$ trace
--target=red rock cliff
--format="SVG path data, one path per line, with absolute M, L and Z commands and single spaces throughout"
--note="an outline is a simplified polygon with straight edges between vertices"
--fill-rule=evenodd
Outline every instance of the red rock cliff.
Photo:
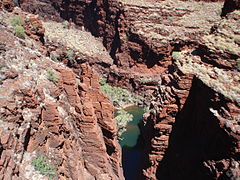
M 86 63 L 80 64 L 78 75 L 62 64 L 56 63 L 45 56 L 46 50 L 38 43 L 32 40 L 27 37 L 23 40 L 17 38 L 9 31 L 7 26 L 2 26 L 0 31 L 1 37 L 0 43 L 1 51 L 1 67 L 0 110 L 1 123 L 0 128 L 0 179 L 39 179 L 43 178 L 39 172 L 35 171 L 32 164 L 33 160 L 44 154 L 49 163 L 54 166 L 56 172 L 55 179 L 124 179 L 121 166 L 121 150 L 116 137 L 116 125 L 113 112 L 113 107 L 107 98 L 99 91 L 99 75 Z M 1 11 L 1 20 L 6 19 L 8 15 Z
M 146 148 L 146 162 L 143 168 L 143 179 L 165 179 L 169 180 L 184 179 L 239 179 L 240 175 L 239 168 L 239 142 L 240 138 L 239 134 L 240 130 L 239 121 L 240 106 L 239 85 L 239 66 L 237 66 L 239 58 L 239 42 L 235 38 L 239 37 L 235 30 L 235 26 L 239 27 L 239 11 L 235 11 L 217 23 L 209 33 L 200 38 L 198 42 L 182 42 L 174 45 L 175 47 L 172 53 L 173 62 L 169 69 L 162 74 L 162 81 L 158 88 L 154 94 L 155 100 L 151 103 L 152 111 L 146 116 L 146 120 L 143 126 L 143 135 L 145 136 Z M 234 39 L 225 48 L 225 42 L 231 37 Z M 226 31 L 224 35 L 220 32 Z
M 56 18 L 72 19 L 75 23 L 88 29 L 95 35 L 103 38 L 103 43 L 114 59 L 115 66 L 111 66 L 109 80 L 113 83 L 126 86 L 142 92 L 151 104 L 151 112 L 145 115 L 146 120 L 143 125 L 142 130 L 146 145 L 144 161 L 141 178 L 146 179 L 164 179 L 168 180 L 195 179 L 239 179 L 239 80 L 239 20 L 238 1 L 215 2 L 195 1 L 126 1 L 122 0 L 119 4 L 117 1 L 50 1 L 36 1 L 43 5 L 48 6 L 54 13 L 58 12 Z M 33 12 L 35 11 L 36 7 L 32 9 L 28 6 L 34 5 L 33 1 L 22 1 L 22 7 Z M 50 13 L 41 10 L 38 11 L 51 18 Z M 147 82 L 140 82 L 141 78 L 146 78 Z M 103 131 L 104 136 L 108 136 L 108 132 Z

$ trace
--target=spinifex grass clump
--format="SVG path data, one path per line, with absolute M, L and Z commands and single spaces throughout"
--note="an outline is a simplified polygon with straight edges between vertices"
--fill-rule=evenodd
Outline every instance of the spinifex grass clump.
M 10 21 L 10 22 L 13 27 L 16 26 L 24 26 L 25 24 L 25 22 L 21 16 L 15 16 L 11 18 Z
M 75 61 L 75 57 L 74 56 L 75 52 L 71 49 L 67 51 L 66 55 L 68 59 L 69 59 L 71 63 L 74 63 Z
M 13 28 L 14 30 L 14 34 L 18 37 L 22 39 L 25 39 L 25 31 L 23 27 L 18 25 Z
M 32 165 L 33 165 L 35 170 L 40 172 L 41 175 L 42 173 L 42 175 L 47 177 L 51 179 L 57 174 L 54 166 L 50 165 L 47 161 L 45 156 L 43 155 L 40 156 L 32 161 Z
M 24 27 L 25 22 L 21 16 L 15 16 L 11 18 L 10 21 L 11 25 L 13 26 L 14 34 L 18 37 L 22 39 L 25 39 L 25 31 L 23 25 Z
M 52 69 L 48 69 L 47 72 L 47 76 L 48 80 L 54 83 L 57 83 L 58 79 L 53 70 Z

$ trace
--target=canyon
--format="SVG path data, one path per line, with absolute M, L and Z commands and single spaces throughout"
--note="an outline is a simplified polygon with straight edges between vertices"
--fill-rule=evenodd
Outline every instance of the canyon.
M 23 0 L 19 1 L 4 0 L 0 2 L 0 52 L 1 56 L 0 79 L 0 179 L 47 179 L 33 168 L 32 161 L 41 155 L 45 156 L 56 169 L 54 179 L 100 179 L 124 179 L 122 164 L 122 151 L 117 138 L 117 125 L 114 119 L 114 106 L 101 91 L 99 82 L 100 76 L 105 77 L 110 85 L 124 88 L 141 97 L 140 105 L 148 106 L 149 110 L 144 115 L 143 120 L 139 126 L 144 145 L 140 171 L 136 179 L 167 180 L 195 179 L 200 180 L 222 179 L 240 180 L 240 174 L 240 25 L 240 0 L 217 1 L 141 0 L 132 1 L 120 0 Z M 17 15 L 24 19 L 25 39 L 16 38 L 8 19 Z

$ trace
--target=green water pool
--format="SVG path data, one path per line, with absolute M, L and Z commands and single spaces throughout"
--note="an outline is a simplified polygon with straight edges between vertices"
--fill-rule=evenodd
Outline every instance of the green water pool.
M 132 147 L 136 146 L 138 138 L 139 134 L 140 136 L 140 131 L 138 125 L 142 119 L 144 113 L 144 109 L 141 107 L 136 106 L 132 106 L 125 109 L 124 110 L 133 115 L 133 121 L 130 121 L 127 126 L 126 129 L 126 130 L 122 135 L 123 140 L 120 141 L 120 144 L 123 148 L 123 146 Z
M 133 121 L 129 122 L 126 128 L 127 129 L 122 135 L 123 140 L 120 141 L 120 145 L 122 146 L 122 150 L 123 156 L 122 154 L 122 159 L 124 174 L 126 180 L 136 180 L 138 179 L 138 175 L 141 167 L 140 165 L 142 159 L 141 159 L 143 151 L 143 146 L 139 128 L 138 124 L 142 121 L 142 118 L 144 113 L 144 109 L 141 107 L 136 106 L 132 106 L 125 109 L 123 110 L 125 110 L 133 115 Z

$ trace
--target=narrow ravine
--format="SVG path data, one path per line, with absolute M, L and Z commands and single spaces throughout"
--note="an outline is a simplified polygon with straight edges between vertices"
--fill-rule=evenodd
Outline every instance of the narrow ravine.
M 121 147 L 122 145 L 122 158 L 124 174 L 126 180 L 134 180 L 138 179 L 138 175 L 141 167 L 141 159 L 143 152 L 143 143 L 140 132 L 139 125 L 139 124 L 142 120 L 144 112 L 144 108 L 136 106 L 132 106 L 125 109 L 127 112 L 133 115 L 133 121 L 129 122 L 126 128 L 127 130 L 122 134 L 122 138 L 123 138 L 120 142 Z

